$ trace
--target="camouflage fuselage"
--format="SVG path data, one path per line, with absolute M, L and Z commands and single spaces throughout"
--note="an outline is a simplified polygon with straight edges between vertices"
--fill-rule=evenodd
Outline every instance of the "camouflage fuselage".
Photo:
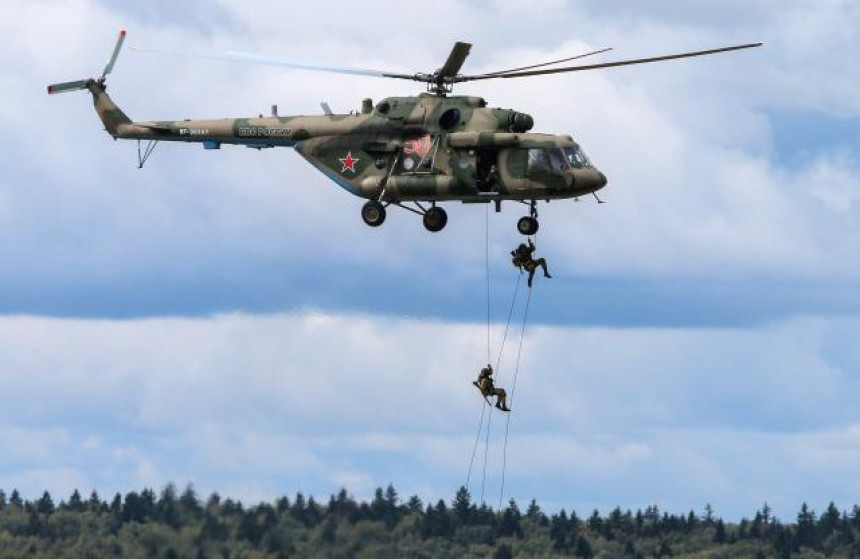
M 431 201 L 454 200 L 477 202 L 493 200 L 545 200 L 576 197 L 596 191 L 606 185 L 606 177 L 593 167 L 570 136 L 528 133 L 532 125 L 532 117 L 512 110 L 486 107 L 485 100 L 476 97 L 427 95 L 387 98 L 373 107 L 368 101 L 358 113 L 303 116 L 262 116 L 255 118 L 193 119 L 174 121 L 133 122 L 117 107 L 96 81 L 87 86 L 93 95 L 96 109 L 108 132 L 115 138 L 202 143 L 206 149 L 218 149 L 224 144 L 242 145 L 255 148 L 292 147 L 321 172 L 351 193 L 364 198 L 397 201 Z

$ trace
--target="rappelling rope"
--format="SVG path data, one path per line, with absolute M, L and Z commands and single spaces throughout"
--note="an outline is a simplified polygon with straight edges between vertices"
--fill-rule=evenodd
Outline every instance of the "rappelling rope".
M 522 282 L 522 272 L 518 276 L 508 314 L 505 328 L 496 363 L 496 370 L 498 371 L 509 332 L 520 286 Z M 482 404 L 482 409 L 469 466 L 466 482 L 467 490 L 469 487 L 470 479 L 476 453 L 483 427 L 484 416 L 486 412 L 486 408 L 490 405 L 485 399 L 486 406 Z M 486 472 L 486 448 L 485 451 L 485 458 L 483 471 Z M 485 486 L 485 474 L 481 485 Z
M 486 281 L 486 306 L 487 328 L 487 362 L 490 363 L 491 355 L 491 325 L 491 305 L 490 282 L 489 248 L 489 204 L 487 204 L 485 215 L 485 259 Z
M 514 375 L 511 390 L 509 409 L 513 410 L 514 399 L 518 375 L 522 356 L 525 334 L 533 289 L 529 288 L 524 314 L 518 351 Z M 503 450 L 503 462 L 499 503 L 499 510 L 501 510 L 504 493 L 506 466 L 506 454 L 510 422 L 512 411 L 507 413 Z
M 490 283 L 489 246 L 489 206 L 487 204 L 485 214 L 485 263 L 486 293 L 487 355 L 487 362 L 489 363 L 491 359 L 491 306 Z M 466 488 L 469 488 L 472 470 L 483 425 L 484 416 L 486 412 L 485 406 L 481 404 L 481 414 L 468 470 L 466 481 Z M 485 473 L 482 480 L 482 496 L 485 479 Z M 486 470 L 486 452 L 485 455 L 485 460 L 484 473 Z
M 481 413 L 477 432 L 469 465 L 465 486 L 468 490 L 470 484 L 470 480 L 474 461 L 480 437 L 482 431 L 484 416 L 486 411 L 486 407 L 483 402 L 481 405 Z
M 490 413 L 488 417 L 485 444 L 484 460 L 483 469 L 481 488 L 480 501 L 483 506 L 484 500 L 486 477 L 487 462 L 489 445 L 489 437 L 490 433 L 491 421 L 493 416 L 492 409 L 490 409 Z M 490 405 L 488 402 L 488 406 Z

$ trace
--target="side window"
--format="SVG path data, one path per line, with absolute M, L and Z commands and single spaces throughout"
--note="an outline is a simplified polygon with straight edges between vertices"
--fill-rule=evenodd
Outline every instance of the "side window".
M 550 162 L 547 150 L 542 148 L 530 148 L 528 151 L 528 164 L 527 169 L 529 174 L 538 173 L 546 173 L 551 172 Z
M 519 148 L 513 148 L 507 152 L 508 154 L 506 164 L 508 169 L 508 173 L 513 177 L 518 178 L 523 178 L 526 172 L 527 158 L 527 150 Z

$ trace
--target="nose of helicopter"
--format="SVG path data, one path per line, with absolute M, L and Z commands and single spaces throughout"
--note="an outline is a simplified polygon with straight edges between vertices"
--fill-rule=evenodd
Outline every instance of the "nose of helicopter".
M 608 182 L 606 175 L 594 167 L 588 168 L 578 169 L 574 171 L 573 184 L 577 190 L 581 189 L 590 192 L 596 191 L 606 186 Z

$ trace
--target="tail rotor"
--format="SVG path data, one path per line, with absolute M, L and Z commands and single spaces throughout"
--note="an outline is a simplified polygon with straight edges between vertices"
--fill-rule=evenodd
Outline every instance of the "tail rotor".
M 56 94 L 87 89 L 90 83 L 94 81 L 104 88 L 107 76 L 111 74 L 125 39 L 126 31 L 121 29 L 115 47 L 101 75 L 98 80 L 88 79 L 66 82 L 49 85 L 47 89 L 48 94 Z

